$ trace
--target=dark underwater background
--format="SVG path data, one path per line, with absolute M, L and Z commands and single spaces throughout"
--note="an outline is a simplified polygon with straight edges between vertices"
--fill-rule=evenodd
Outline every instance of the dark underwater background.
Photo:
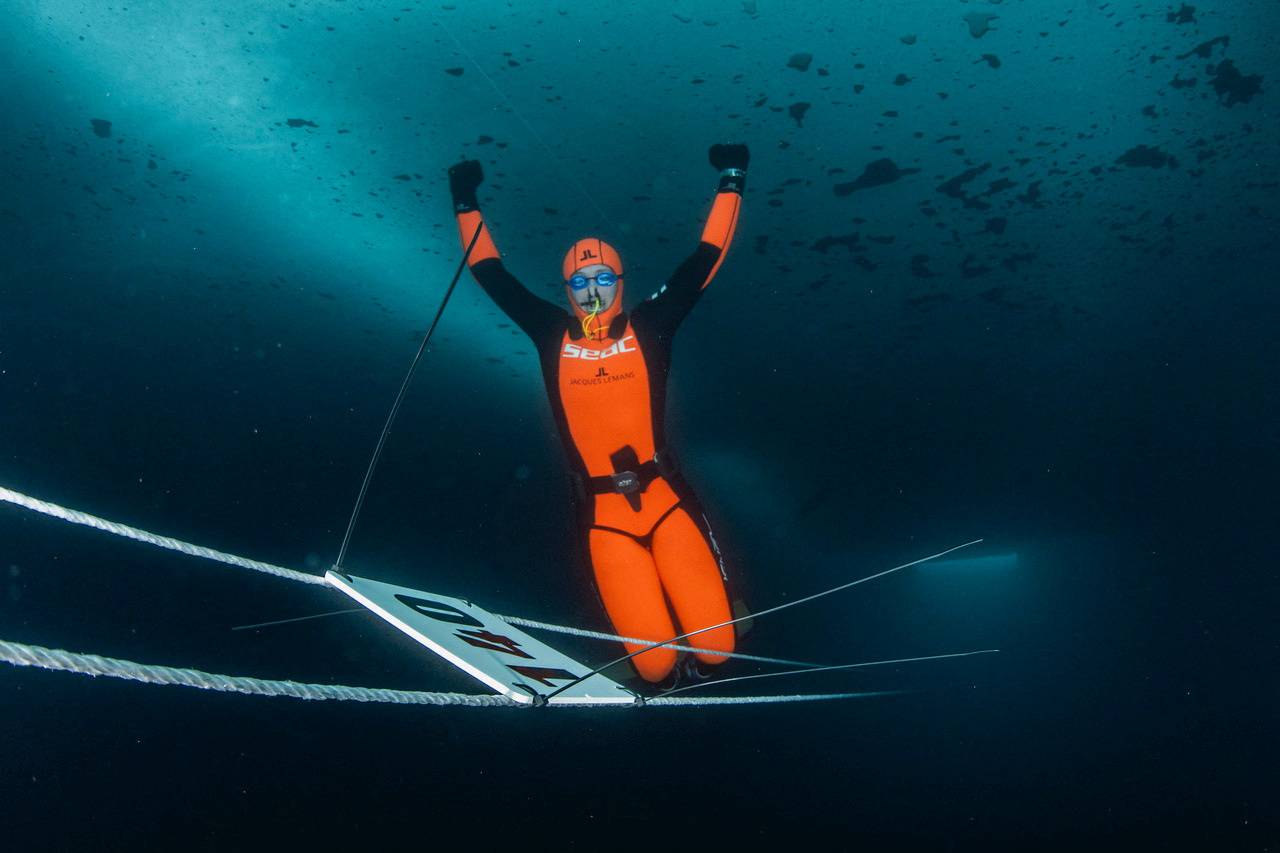
M 630 304 L 653 292 L 695 246 L 717 184 L 707 147 L 745 141 L 753 154 L 735 243 L 676 343 L 667 426 L 747 604 L 756 611 L 983 536 L 980 546 L 758 621 L 741 643 L 745 652 L 838 663 L 997 648 L 1000 654 L 748 683 L 739 692 L 894 691 L 846 702 L 684 709 L 526 711 L 300 702 L 0 667 L 0 820 L 7 850 L 249 849 L 299 844 L 415 847 L 856 849 L 1278 849 L 1277 794 L 1277 294 L 1280 128 L 1275 109 L 1278 6 L 1272 0 L 828 2 L 172 2 L 8 0 L 0 47 L 0 485 L 178 539 L 320 574 L 333 560 L 380 426 L 461 256 L 445 171 L 462 158 L 483 162 L 482 206 L 508 268 L 538 294 L 560 300 L 559 259 L 575 238 L 600 235 L 623 253 Z M 532 347 L 464 275 L 399 414 L 345 562 L 351 572 L 472 600 L 494 611 L 607 630 L 573 548 L 569 487 Z M 347 614 L 246 632 L 231 627 L 348 607 L 338 594 L 152 548 L 0 505 L 0 639 L 212 672 L 363 686 L 478 692 L 480 688 L 370 615 Z M 598 664 L 614 645 L 548 640 Z

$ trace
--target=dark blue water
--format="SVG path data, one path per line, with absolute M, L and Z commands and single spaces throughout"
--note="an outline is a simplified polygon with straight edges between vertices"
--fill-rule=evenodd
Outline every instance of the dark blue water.
M 485 164 L 480 200 L 508 268 L 538 294 L 557 299 L 560 256 L 577 237 L 596 234 L 618 246 L 628 266 L 629 302 L 650 294 L 694 247 L 716 186 L 708 145 L 744 140 L 753 156 L 732 251 L 676 343 L 667 425 L 749 605 L 758 610 L 982 536 L 967 556 L 999 559 L 913 569 L 756 623 L 743 651 L 842 663 L 999 647 L 1001 654 L 759 683 L 759 691 L 898 691 L 842 703 L 635 712 L 466 710 L 266 699 L 6 667 L 0 673 L 0 820 L 12 849 L 240 849 L 297 842 L 595 849 L 730 844 L 756 849 L 1095 847 L 1275 850 L 1280 840 L 1275 791 L 1277 414 L 1277 9 L 1269 2 L 678 3 L 674 4 L 70 3 L 17 0 L 0 34 L 0 485 L 219 550 L 319 573 L 332 561 L 385 414 L 460 257 L 444 170 L 462 158 Z M 472 599 L 496 611 L 601 629 L 608 627 L 573 552 L 569 489 L 532 348 L 464 277 L 391 434 L 346 564 L 355 573 Z M 346 614 L 252 633 L 230 627 L 347 607 L 339 595 L 158 550 L 0 505 L 0 639 L 222 673 L 420 690 L 478 689 L 371 616 Z M 572 642 L 569 651 L 602 662 L 615 649 Z

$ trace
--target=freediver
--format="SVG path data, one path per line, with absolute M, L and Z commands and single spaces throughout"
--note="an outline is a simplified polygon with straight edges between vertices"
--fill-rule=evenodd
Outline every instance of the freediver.
M 628 312 L 623 309 L 624 265 L 615 248 L 597 237 L 578 239 L 563 257 L 562 278 L 572 313 L 531 293 L 505 268 L 480 211 L 476 192 L 484 177 L 479 161 L 464 160 L 448 170 L 454 212 L 464 249 L 481 229 L 467 262 L 472 275 L 496 304 L 534 342 L 557 427 L 568 459 L 580 530 L 598 594 L 617 634 L 656 642 L 732 619 L 723 560 L 701 507 L 665 442 L 665 394 L 674 334 L 717 272 L 734 237 L 750 154 L 745 144 L 715 144 L 709 150 L 710 163 L 719 173 L 719 184 L 698 245 L 660 289 Z M 677 651 L 663 646 L 630 658 L 642 678 L 653 684 L 676 678 Z M 733 625 L 698 633 L 686 643 L 730 654 L 736 645 Z M 686 675 L 702 677 L 727 657 L 697 652 Z M 645 647 L 626 643 L 628 653 Z M 681 630 L 673 627 L 672 610 Z

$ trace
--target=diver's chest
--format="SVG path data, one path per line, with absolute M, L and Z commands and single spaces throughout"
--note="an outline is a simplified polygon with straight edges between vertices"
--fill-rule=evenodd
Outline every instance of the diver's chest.
M 581 338 L 574 342 L 567 333 L 562 338 L 559 356 L 559 382 L 562 395 L 575 395 L 604 389 L 647 392 L 648 383 L 646 362 L 632 330 L 629 325 L 622 336 L 607 344 L 600 344 Z

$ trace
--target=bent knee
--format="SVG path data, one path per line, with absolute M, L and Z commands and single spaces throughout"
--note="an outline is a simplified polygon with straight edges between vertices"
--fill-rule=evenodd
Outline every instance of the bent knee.
M 662 681 L 671 671 L 676 663 L 677 655 L 674 650 L 667 648 L 656 648 L 638 655 L 630 659 L 640 676 L 647 682 L 654 683 Z
M 713 665 L 723 663 L 735 649 L 735 633 L 732 624 L 695 635 L 684 641 L 697 648 L 710 650 L 706 652 L 698 652 L 694 655 L 699 662 Z

